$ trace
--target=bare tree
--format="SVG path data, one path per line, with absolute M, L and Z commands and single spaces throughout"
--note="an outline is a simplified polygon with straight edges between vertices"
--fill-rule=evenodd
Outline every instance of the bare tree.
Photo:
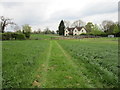
M 41 29 L 39 27 L 37 31 L 39 33 L 41 33 Z
M 102 23 L 103 30 L 106 31 L 110 29 L 110 27 L 115 23 L 112 21 L 106 20 L 105 19 Z
M 17 25 L 14 26 L 14 31 L 16 32 L 21 30 L 21 28 Z
M 70 21 L 64 21 L 64 24 L 66 28 L 69 27 L 70 27 L 71 23 L 70 25 Z
M 5 27 L 10 24 L 16 24 L 10 20 L 13 20 L 9 18 L 5 18 L 4 16 L 1 16 L 0 19 L 0 32 L 4 33 Z
M 78 20 L 74 22 L 73 22 L 71 26 L 74 27 L 80 27 L 85 25 L 85 24 L 82 20 Z

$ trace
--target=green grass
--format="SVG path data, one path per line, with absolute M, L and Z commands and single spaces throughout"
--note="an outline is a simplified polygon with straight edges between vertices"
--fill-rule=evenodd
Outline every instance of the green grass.
M 57 37 L 60 37 L 58 35 L 54 34 L 31 34 L 30 40 L 31 39 L 39 39 L 37 40 L 42 39 L 49 39 Z
M 2 42 L 0 40 L 0 89 L 2 89 Z
M 3 61 L 2 60 L 3 73 L 2 71 L 3 75 L 3 87 L 6 88 L 11 88 L 15 87 L 13 88 L 22 87 L 30 87 L 33 85 L 31 85 L 35 76 L 36 72 L 37 73 L 36 71 L 39 67 L 40 61 L 44 60 L 45 55 L 47 51 L 46 52 L 48 45 L 49 47 L 49 41 L 45 42 L 47 41 L 4 41 L 3 44 L 2 53 L 3 51 L 2 55 Z
M 63 47 L 72 57 L 76 59 L 76 60 L 73 61 L 76 62 L 80 68 L 81 70 L 87 78 L 92 80 L 93 81 L 92 83 L 98 87 L 116 87 L 117 85 L 118 75 L 117 71 L 118 73 L 118 42 L 112 39 L 105 39 L 101 38 L 99 39 L 94 39 L 78 40 L 74 41 L 76 40 L 70 41 L 72 40 L 66 41 L 59 41 L 59 42 Z
M 46 88 L 109 88 L 118 87 L 117 83 L 118 75 L 117 77 L 118 61 L 118 45 L 117 38 L 98 38 L 96 39 L 92 39 L 70 40 L 36 40 L 14 41 L 4 41 L 2 50 L 3 54 L 2 56 L 3 60 L 3 87 L 6 88 L 14 87 L 15 88 Z M 40 36 L 43 37 L 45 36 Z

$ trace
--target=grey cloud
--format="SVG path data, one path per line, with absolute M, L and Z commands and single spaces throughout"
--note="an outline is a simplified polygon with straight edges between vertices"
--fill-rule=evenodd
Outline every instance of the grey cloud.
M 117 2 L 116 4 L 111 2 L 110 4 L 110 2 L 106 3 L 101 3 L 103 2 L 99 3 L 92 5 L 91 5 L 87 7 L 86 5 L 86 8 L 82 10 L 82 17 L 95 15 L 98 14 L 102 14 L 111 13 L 118 12 Z
M 1 5 L 6 9 L 10 9 L 11 13 L 13 13 L 14 15 L 13 9 L 12 11 L 12 7 L 18 11 L 14 13 L 17 14 L 15 15 L 14 16 L 15 20 L 17 21 L 14 21 L 20 25 L 26 24 L 35 25 L 44 25 L 54 23 L 59 23 L 59 21 L 63 19 L 64 20 L 68 20 L 68 21 L 81 19 L 82 21 L 82 18 L 89 16 L 93 16 L 97 14 L 100 15 L 100 14 L 113 13 L 118 11 L 117 7 L 117 3 L 114 3 L 110 0 L 112 2 L 104 3 L 102 1 L 98 3 L 93 4 L 92 1 L 90 4 L 86 3 L 87 4 L 83 7 L 85 8 L 81 8 L 78 6 L 77 11 L 73 9 L 72 10 L 70 9 L 64 8 L 63 10 L 59 9 L 55 11 L 51 14 L 49 18 L 47 18 L 47 17 L 49 13 L 45 13 L 50 11 L 47 11 L 47 8 L 50 8 L 49 3 L 47 3 L 48 1 L 46 2 L 34 3 L 14 2 L 4 2 L 0 3 L 0 5 Z M 25 9 L 24 6 L 27 6 Z M 79 7 L 80 9 L 78 10 Z M 82 5 L 82 2 L 81 3 Z
M 74 20 L 80 18 L 79 15 L 77 15 L 75 11 L 67 10 L 62 10 L 64 11 L 60 11 L 54 12 L 51 16 L 50 21 L 53 20 L 63 20 L 61 19 L 66 20 Z
M 10 8 L 23 5 L 25 3 L 21 2 L 1 2 L 0 5 L 1 5 L 5 8 Z
M 68 20 L 74 20 L 81 19 L 85 17 L 90 16 L 102 14 L 113 13 L 118 11 L 117 7 L 117 3 L 113 3 L 111 2 L 105 3 L 101 2 L 101 3 L 92 4 L 90 5 L 86 5 L 82 10 L 80 9 L 79 11 L 75 12 L 75 10 L 64 10 L 55 12 L 52 14 L 50 19 L 53 20 L 59 20 L 63 19 Z

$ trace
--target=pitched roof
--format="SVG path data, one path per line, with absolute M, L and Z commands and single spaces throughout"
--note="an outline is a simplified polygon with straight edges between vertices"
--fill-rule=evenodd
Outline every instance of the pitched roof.
M 67 28 L 69 32 L 70 31 L 72 30 L 72 31 L 76 28 L 77 28 L 78 32 L 79 31 L 83 28 L 85 27 L 74 27 L 75 28 Z
M 74 28 L 67 28 L 68 31 L 71 31 L 72 30 L 73 32 Z
M 79 31 L 84 27 L 76 27 L 78 30 Z

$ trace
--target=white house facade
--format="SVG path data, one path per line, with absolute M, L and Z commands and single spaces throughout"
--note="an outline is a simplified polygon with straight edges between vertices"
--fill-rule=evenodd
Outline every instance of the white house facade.
M 66 28 L 64 32 L 64 36 L 75 35 L 79 35 L 83 33 L 87 33 L 84 27 L 76 27 L 74 28 Z

